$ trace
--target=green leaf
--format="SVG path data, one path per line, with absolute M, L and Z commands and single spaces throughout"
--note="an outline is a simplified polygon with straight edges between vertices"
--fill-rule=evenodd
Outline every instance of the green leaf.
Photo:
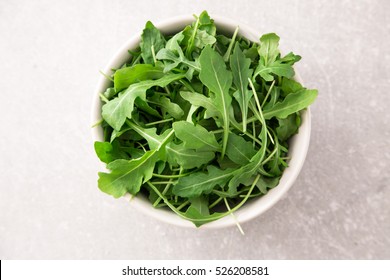
M 181 91 L 180 93 L 181 97 L 189 102 L 193 105 L 202 107 L 206 109 L 206 112 L 204 117 L 207 119 L 207 118 L 216 117 L 220 119 L 222 118 L 221 114 L 219 110 L 213 101 L 209 98 L 205 96 L 198 93 L 194 93 L 186 91 Z
M 178 104 L 171 102 L 172 101 L 168 98 L 164 96 L 157 96 L 151 100 L 161 107 L 161 109 L 167 113 L 175 119 L 180 119 L 183 117 L 184 113 L 184 112 L 180 107 Z
M 192 221 L 196 226 L 196 227 L 200 227 L 202 225 L 219 219 L 227 215 L 225 214 L 227 213 L 218 213 L 216 212 L 210 215 L 202 214 L 199 209 L 191 205 L 184 214 L 184 217 Z
M 151 178 L 155 164 L 158 159 L 156 151 L 147 151 L 141 158 L 129 160 L 118 159 L 108 164 L 107 168 L 111 170 L 111 173 L 103 173 L 99 172 L 99 176 L 98 185 L 101 191 L 111 195 L 116 198 L 123 196 L 127 192 L 136 195 L 139 191 L 142 184 Z
M 279 36 L 274 33 L 267 33 L 269 34 L 264 34 L 260 39 L 260 47 L 259 52 L 260 58 L 260 62 L 262 62 L 262 65 L 267 66 L 276 61 L 277 57 L 279 56 L 280 52 L 278 48 L 280 39 Z
M 318 94 L 317 90 L 302 89 L 302 90 L 290 94 L 281 102 L 276 103 L 273 107 L 264 111 L 264 119 L 270 119 L 273 117 L 281 118 L 285 118 L 289 115 L 299 111 L 307 107 L 313 103 L 316 98 Z
M 112 173 L 99 173 L 98 185 L 101 190 L 117 198 L 122 196 L 127 192 L 128 192 L 134 195 L 138 193 L 142 184 L 148 181 L 152 176 L 156 162 L 162 158 L 160 149 L 164 147 L 170 139 L 173 134 L 173 130 L 168 131 L 161 136 L 157 136 L 153 132 L 140 129 L 138 129 L 138 133 L 145 135 L 150 146 L 153 146 L 154 149 L 146 152 L 140 158 L 129 160 L 121 160 L 123 159 L 116 160 L 108 164 L 107 167 Z M 136 126 L 132 126 L 133 129 L 138 127 Z M 130 127 L 131 123 L 129 123 Z
M 178 122 L 174 122 L 172 126 L 175 132 L 176 137 L 182 141 L 185 148 L 192 149 L 198 149 L 202 151 L 219 151 L 220 147 L 213 133 L 208 131 L 203 127 L 199 125 L 195 125 L 189 122 L 185 121 L 180 121 Z
M 149 105 L 145 100 L 138 98 L 137 98 L 134 103 L 138 109 L 143 111 L 147 113 L 152 116 L 159 118 L 162 118 L 159 112 L 153 108 L 149 106 Z
M 284 97 L 291 93 L 296 92 L 304 88 L 303 87 L 299 82 L 298 82 L 294 80 L 283 77 L 281 85 L 282 95 Z
M 199 16 L 195 22 L 191 26 L 187 26 L 183 31 L 184 37 L 185 35 L 184 42 L 187 46 L 186 49 L 186 55 L 188 58 L 192 58 L 192 53 L 199 50 L 205 46 L 210 44 L 213 41 L 214 41 L 215 44 L 216 27 L 213 20 L 211 19 L 206 11 L 203 11 Z
M 292 78 L 295 74 L 294 70 L 291 65 L 287 64 L 283 64 L 279 61 L 275 61 L 267 65 L 259 64 L 254 73 L 253 78 L 254 79 L 259 75 L 266 81 L 274 81 L 274 77 L 270 74 L 274 74 L 278 76 L 284 76 L 282 77 Z
M 122 68 L 117 70 L 114 75 L 114 84 L 116 92 L 118 92 L 126 88 L 132 84 L 142 81 L 147 80 L 152 80 L 161 78 L 164 75 L 163 70 L 161 67 L 154 66 L 150 64 L 136 64 L 136 65 L 129 67 Z
M 230 67 L 232 71 L 234 84 L 238 90 L 233 95 L 237 101 L 239 103 L 242 115 L 243 131 L 244 133 L 246 130 L 246 123 L 248 111 L 248 105 L 250 100 L 252 96 L 252 92 L 248 90 L 248 77 L 251 77 L 253 70 L 250 69 L 251 60 L 245 57 L 239 46 L 239 43 L 236 43 L 234 50 L 230 58 Z
M 194 46 L 197 48 L 201 49 L 205 47 L 207 45 L 212 45 L 216 42 L 216 38 L 208 33 L 204 30 L 198 30 L 195 37 Z
M 212 93 L 211 97 L 222 117 L 223 128 L 224 130 L 221 157 L 223 158 L 225 153 L 229 134 L 229 108 L 232 100 L 229 92 L 232 82 L 232 73 L 226 69 L 226 66 L 222 57 L 209 46 L 206 46 L 203 50 L 199 58 L 201 69 L 199 77 L 203 84 L 205 84 Z
M 97 155 L 102 162 L 109 163 L 117 159 L 128 159 L 128 156 L 120 149 L 119 144 L 116 140 L 112 144 L 108 142 L 100 142 L 96 141 L 94 144 L 95 151 Z
M 230 132 L 226 153 L 230 160 L 231 160 L 235 163 L 242 165 L 249 163 L 252 158 L 256 153 L 251 142 L 247 142 L 244 138 Z
M 103 97 L 104 95 L 108 100 L 109 98 L 109 100 L 113 98 L 117 93 L 113 87 L 109 87 L 111 88 L 107 88 L 105 92 L 103 93 Z
M 201 215 L 206 216 L 210 215 L 209 211 L 209 207 L 208 199 L 204 196 L 200 196 L 196 197 L 188 198 L 191 203 L 191 207 L 195 208 Z
M 210 193 L 218 184 L 221 188 L 225 186 L 231 177 L 233 177 L 233 173 L 234 169 L 230 169 L 222 170 L 210 165 L 208 168 L 208 173 L 200 172 L 193 173 L 188 176 L 180 178 L 177 183 L 173 188 L 173 194 L 183 197 L 194 197 Z
M 176 166 L 178 165 L 185 169 L 190 169 L 194 168 L 199 167 L 209 162 L 214 159 L 215 155 L 213 152 L 205 151 L 197 151 L 190 149 L 185 148 L 183 144 L 179 144 L 177 145 L 171 142 L 166 146 L 168 162 L 172 165 Z
M 277 186 L 279 182 L 280 178 L 281 177 L 269 178 L 268 178 L 261 176 L 258 181 L 257 180 L 256 186 L 262 194 L 267 194 L 269 189 L 271 189 Z
M 259 120 L 262 126 L 261 131 L 259 136 L 261 141 L 261 146 L 257 153 L 252 157 L 250 162 L 242 167 L 235 171 L 234 177 L 230 180 L 229 185 L 229 193 L 236 193 L 238 185 L 244 182 L 258 173 L 258 170 L 261 166 L 266 153 L 268 142 L 267 135 L 268 131 L 264 116 L 260 107 L 258 109 Z M 255 98 L 258 93 L 254 92 Z M 253 87 L 252 85 L 252 90 L 256 90 Z
M 173 69 L 179 66 L 179 64 L 183 64 L 195 70 L 200 71 L 200 67 L 196 61 L 191 61 L 186 58 L 179 44 L 183 40 L 184 36 L 181 32 L 172 37 L 167 43 L 166 46 L 157 53 L 156 58 L 159 60 L 164 60 L 165 62 L 164 72 L 168 72 Z M 167 62 L 167 60 L 170 61 L 171 62 Z
M 291 65 L 292 65 L 299 61 L 300 59 L 301 61 L 301 56 L 297 55 L 295 55 L 295 54 L 291 52 L 289 53 L 280 59 L 281 62 L 284 63 Z
M 111 100 L 102 107 L 102 116 L 107 123 L 116 130 L 119 131 L 127 118 L 130 118 L 134 108 L 134 101 L 138 98 L 146 101 L 146 90 L 154 86 L 164 87 L 174 81 L 183 78 L 184 76 L 180 74 L 168 74 L 163 77 L 157 80 L 148 80 L 137 83 L 130 86 L 117 97 Z
M 159 30 L 149 21 L 145 24 L 145 28 L 141 36 L 141 41 L 140 45 L 141 51 L 141 55 L 143 59 L 145 64 L 154 64 L 154 57 L 157 52 L 164 47 L 165 43 L 165 40 L 163 36 Z
M 128 120 L 127 125 L 135 131 L 147 141 L 150 149 L 153 150 L 157 150 L 161 149 L 162 146 L 163 148 L 164 143 L 168 141 L 173 134 L 173 130 L 169 129 L 165 131 L 160 135 L 159 136 L 156 132 L 157 128 L 144 128 Z
M 276 133 L 278 138 L 282 141 L 285 141 L 298 132 L 298 129 L 300 125 L 300 118 L 299 113 L 295 114 L 292 114 L 283 119 L 278 118 L 278 122 L 279 124 L 276 129 Z

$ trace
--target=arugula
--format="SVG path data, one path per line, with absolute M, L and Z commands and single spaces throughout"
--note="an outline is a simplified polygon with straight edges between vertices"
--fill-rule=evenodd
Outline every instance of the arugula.
M 183 75 L 179 74 L 169 74 L 157 80 L 147 80 L 133 84 L 130 86 L 117 97 L 111 100 L 102 107 L 102 116 L 107 123 L 116 130 L 120 130 L 122 126 L 125 122 L 127 118 L 131 119 L 135 101 L 137 97 L 145 101 L 146 101 L 146 91 L 150 88 L 155 86 L 164 87 L 176 80 L 183 78 Z
M 164 47 L 166 41 L 164 37 L 158 29 L 149 21 L 146 24 L 141 37 L 140 50 L 141 48 L 141 55 L 145 64 L 153 64 L 157 61 L 156 60 L 155 56 L 158 51 Z
M 115 91 L 118 92 L 124 89 L 129 87 L 130 85 L 141 81 L 158 79 L 164 76 L 163 70 L 161 67 L 150 65 L 152 64 L 136 64 L 136 65 L 129 67 L 122 68 L 117 70 L 114 75 L 114 83 Z
M 228 71 L 222 57 L 209 46 L 206 46 L 203 50 L 199 58 L 201 69 L 199 76 L 202 83 L 207 86 L 211 93 L 211 98 L 213 101 L 222 118 L 223 128 L 223 139 L 221 157 L 222 159 L 225 155 L 229 132 L 229 109 L 232 99 L 229 92 L 232 82 L 232 73 Z
M 102 116 L 103 142 L 95 142 L 94 147 L 98 158 L 107 165 L 107 172 L 99 172 L 98 187 L 102 191 L 117 198 L 129 193 L 133 195 L 145 195 L 156 208 L 168 208 L 182 218 L 190 221 L 199 226 L 232 214 L 249 200 L 267 194 L 270 189 L 276 187 L 288 163 L 288 146 L 290 138 L 297 133 L 301 122 L 300 112 L 313 103 L 318 94 L 316 90 L 306 88 L 294 79 L 294 64 L 302 58 L 291 52 L 283 57 L 279 50 L 279 37 L 273 33 L 262 35 L 258 42 L 252 42 L 241 36 L 238 27 L 230 37 L 220 32 L 205 10 L 192 23 L 176 34 L 164 35 L 151 22 L 147 22 L 141 36 L 141 41 L 136 51 L 129 51 L 131 57 L 108 78 L 113 83 L 100 95 L 102 102 Z
M 248 90 L 248 79 L 252 74 L 253 70 L 250 68 L 251 60 L 245 56 L 240 48 L 238 43 L 236 43 L 234 50 L 230 59 L 230 66 L 233 74 L 234 84 L 238 90 L 233 94 L 240 106 L 242 114 L 242 118 L 243 132 L 246 132 L 247 123 L 246 123 L 248 111 L 248 105 L 250 100 L 252 96 L 252 92 Z
M 220 151 L 220 146 L 217 141 L 214 134 L 203 127 L 199 125 L 196 126 L 189 122 L 185 121 L 181 121 L 179 122 L 175 122 L 172 126 L 175 132 L 177 138 L 183 141 L 184 147 L 188 148 L 201 150 L 206 151 Z

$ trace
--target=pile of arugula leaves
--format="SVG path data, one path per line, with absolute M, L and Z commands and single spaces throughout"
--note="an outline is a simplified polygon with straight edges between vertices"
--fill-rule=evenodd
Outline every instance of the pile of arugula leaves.
M 280 38 L 274 33 L 263 35 L 257 43 L 238 36 L 238 30 L 230 37 L 218 32 L 214 23 L 205 10 L 193 23 L 177 34 L 163 35 L 150 21 L 145 25 L 139 48 L 131 52 L 131 59 L 109 77 L 113 85 L 100 95 L 103 103 L 101 125 L 104 132 L 104 142 L 95 142 L 95 150 L 100 160 L 107 164 L 108 173 L 99 173 L 98 187 L 104 192 L 118 198 L 128 193 L 135 195 L 140 193 L 147 196 L 154 207 L 168 207 L 179 216 L 192 222 L 197 226 L 216 220 L 232 213 L 244 204 L 248 199 L 265 195 L 268 190 L 276 186 L 288 162 L 288 139 L 297 132 L 301 121 L 299 113 L 316 99 L 318 91 L 305 88 L 293 79 L 294 71 L 293 66 L 301 57 L 292 53 L 282 56 L 278 48 Z

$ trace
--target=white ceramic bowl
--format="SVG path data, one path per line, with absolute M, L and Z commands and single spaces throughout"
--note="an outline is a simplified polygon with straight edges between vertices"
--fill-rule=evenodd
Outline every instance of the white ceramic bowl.
M 303 165 L 309 145 L 311 126 L 309 108 L 301 113 L 302 123 L 298 133 L 290 139 L 289 155 L 291 159 L 280 180 L 279 185 L 268 192 L 265 196 L 248 201 L 238 210 L 234 214 L 236 219 L 240 224 L 258 216 L 263 213 L 271 207 L 290 189 L 297 177 Z M 146 197 L 136 196 L 130 201 L 130 205 L 139 210 L 162 221 L 175 225 L 194 228 L 196 227 L 190 222 L 181 218 L 168 209 L 155 209 Z M 262 33 L 261 29 L 256 30 L 232 20 L 211 15 L 215 22 L 218 31 L 222 31 L 232 34 L 237 26 L 240 26 L 239 34 L 253 41 L 258 41 Z M 136 48 L 140 42 L 141 30 L 127 41 L 111 59 L 104 70 L 104 73 L 110 74 L 112 68 L 118 68 L 126 62 L 130 57 L 128 51 Z M 165 34 L 172 34 L 180 31 L 187 25 L 191 24 L 195 19 L 191 16 L 182 16 L 169 19 L 154 25 Z M 93 98 L 92 108 L 91 123 L 95 123 L 101 119 L 101 108 L 102 104 L 99 97 L 99 93 L 103 93 L 110 83 L 103 75 L 100 79 Z M 204 225 L 199 229 L 212 228 L 221 228 L 231 226 L 237 224 L 232 216 L 229 215 L 221 219 Z M 101 127 L 97 126 L 92 129 L 93 141 L 103 141 L 103 133 Z M 296 74 L 295 79 L 302 83 L 300 77 Z

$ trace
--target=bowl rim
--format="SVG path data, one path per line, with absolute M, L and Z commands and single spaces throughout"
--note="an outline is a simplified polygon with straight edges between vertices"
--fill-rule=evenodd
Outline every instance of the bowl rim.
M 253 200 L 248 201 L 232 215 L 228 215 L 218 220 L 203 225 L 197 229 L 216 228 L 223 228 L 233 226 L 238 223 L 242 224 L 262 214 L 272 207 L 284 196 L 294 183 L 302 168 L 306 157 L 309 145 L 311 129 L 311 122 L 310 109 L 308 108 L 301 112 L 301 125 L 298 133 L 292 137 L 293 141 L 299 143 L 289 147 L 289 154 L 294 154 L 289 162 L 289 166 L 284 170 L 278 185 L 274 188 L 269 190 L 267 194 Z M 169 224 L 183 227 L 196 228 L 193 223 L 178 216 L 169 209 L 159 209 L 153 208 L 152 204 L 143 197 L 127 195 L 123 196 L 131 201 L 130 205 L 134 208 L 152 217 Z M 226 32 L 234 32 L 235 28 L 239 26 L 239 34 L 250 40 L 258 40 L 260 33 L 252 28 L 236 20 L 223 17 L 213 14 L 212 18 L 215 22 L 217 28 Z M 130 57 L 128 50 L 136 48 L 139 44 L 142 30 L 130 37 L 110 59 L 103 71 L 107 74 L 112 72 L 111 68 L 119 68 Z M 159 29 L 164 33 L 172 33 L 180 30 L 194 21 L 194 16 L 183 15 L 169 18 L 154 24 Z M 106 89 L 110 83 L 104 76 L 101 76 L 95 89 L 92 101 L 91 122 L 93 124 L 97 123 L 101 118 L 101 109 L 102 103 L 99 96 Z M 100 126 L 94 126 L 91 131 L 93 142 L 98 141 L 102 141 L 102 130 Z M 302 79 L 296 71 L 294 79 L 303 84 Z M 107 170 L 102 162 L 103 169 Z

